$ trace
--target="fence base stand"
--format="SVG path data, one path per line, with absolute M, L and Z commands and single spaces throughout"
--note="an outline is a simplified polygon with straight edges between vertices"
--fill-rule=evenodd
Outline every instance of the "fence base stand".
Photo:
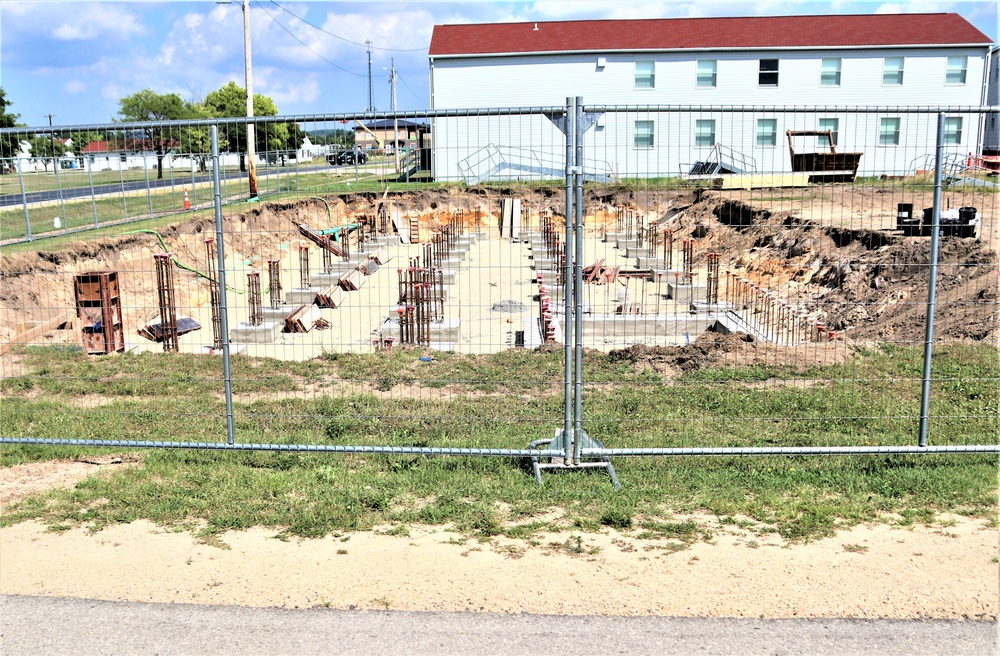
M 540 462 L 541 456 L 531 456 L 532 466 L 536 482 L 540 487 L 542 483 L 542 470 L 576 471 L 599 468 L 606 469 L 615 489 L 619 490 L 621 486 L 610 458 L 606 456 L 601 457 L 599 461 L 582 461 L 578 463 L 558 457 L 551 457 L 549 462 Z M 563 435 L 564 431 L 560 429 L 556 431 L 556 436 L 551 439 L 536 440 L 529 444 L 529 449 L 536 449 L 543 446 L 547 446 L 551 449 L 557 449 L 565 453 L 566 449 L 566 442 Z M 580 438 L 582 448 L 605 448 L 601 442 L 589 436 L 585 431 L 581 431 Z

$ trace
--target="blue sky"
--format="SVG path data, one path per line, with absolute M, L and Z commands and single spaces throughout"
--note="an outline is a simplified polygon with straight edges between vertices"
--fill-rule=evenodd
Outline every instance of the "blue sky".
M 393 57 L 399 76 L 397 99 L 400 110 L 428 108 L 428 46 L 434 24 L 452 23 L 592 19 L 849 13 L 958 12 L 996 42 L 998 29 L 997 0 L 946 2 L 927 0 L 888 2 L 825 2 L 709 0 L 555 0 L 454 2 L 339 2 L 288 0 L 250 0 L 254 91 L 272 97 L 282 116 L 364 111 L 368 104 L 368 63 L 363 41 L 371 39 L 374 103 L 377 110 L 390 109 L 388 68 Z M 159 93 L 176 93 L 186 100 L 197 100 L 232 80 L 244 86 L 242 0 L 230 6 L 210 1 L 57 2 L 44 0 L 0 0 L 0 82 L 22 123 L 32 126 L 47 125 L 49 113 L 55 126 L 110 122 L 117 114 L 119 98 L 148 87 Z

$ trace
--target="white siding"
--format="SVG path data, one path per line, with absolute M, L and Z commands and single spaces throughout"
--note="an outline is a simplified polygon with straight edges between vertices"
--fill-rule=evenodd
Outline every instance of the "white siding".
M 886 49 L 862 50 L 756 51 L 601 55 L 605 64 L 598 67 L 598 55 L 579 54 L 431 60 L 434 109 L 563 106 L 568 96 L 582 96 L 587 105 L 805 106 L 979 106 L 984 97 L 985 48 Z M 755 158 L 758 171 L 788 171 L 790 166 L 785 129 L 817 129 L 818 118 L 840 118 L 838 151 L 862 151 L 861 175 L 904 174 L 916 160 L 933 151 L 934 121 L 923 115 L 901 115 L 901 137 L 898 146 L 879 145 L 879 121 L 884 116 L 841 113 L 765 115 L 751 112 L 730 114 L 608 114 L 604 126 L 591 129 L 587 136 L 587 157 L 598 174 L 605 167 L 627 176 L 675 175 L 709 151 L 694 145 L 695 120 L 716 119 L 716 142 Z M 484 128 L 471 119 L 437 119 L 434 134 L 446 138 L 447 150 L 435 149 L 435 175 L 442 180 L 460 176 L 456 163 L 489 144 L 501 148 L 538 150 L 540 141 L 546 145 L 545 155 L 560 156 L 561 133 L 531 120 L 528 125 L 515 118 Z M 975 115 L 963 118 L 962 143 L 948 149 L 964 153 L 978 150 L 980 122 Z M 947 60 L 950 55 L 968 56 L 966 85 L 946 85 Z M 882 85 L 884 57 L 905 57 L 903 85 Z M 635 148 L 633 138 L 635 120 L 655 120 L 656 128 L 653 148 Z M 635 60 L 655 60 L 655 88 L 635 89 Z M 777 144 L 768 147 L 756 145 L 756 122 L 764 118 L 777 119 Z M 841 86 L 820 85 L 822 58 L 841 58 Z M 697 60 L 717 60 L 717 87 L 697 88 Z M 758 85 L 759 59 L 779 59 L 778 86 Z M 798 140 L 796 151 L 812 150 L 814 143 Z

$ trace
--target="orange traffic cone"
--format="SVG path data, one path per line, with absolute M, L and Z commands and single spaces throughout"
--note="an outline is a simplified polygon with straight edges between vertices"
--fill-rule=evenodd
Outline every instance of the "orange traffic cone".
M 183 205 L 185 210 L 191 209 L 191 205 L 187 189 L 184 187 L 184 192 Z

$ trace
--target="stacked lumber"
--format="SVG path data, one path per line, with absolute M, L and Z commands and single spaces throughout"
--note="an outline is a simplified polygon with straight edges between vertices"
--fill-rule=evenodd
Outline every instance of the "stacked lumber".
M 343 302 L 344 297 L 343 290 L 338 283 L 327 287 L 317 292 L 315 302 L 318 307 L 323 308 L 338 308 Z
M 378 270 L 379 266 L 379 262 L 374 259 L 368 259 L 360 264 L 357 268 L 360 271 L 366 276 L 374 274 Z
M 360 289 L 364 284 L 367 278 L 359 269 L 354 269 L 342 275 L 340 279 L 340 286 L 347 291 L 355 291 Z
M 612 283 L 617 279 L 620 267 L 616 266 L 606 266 L 603 258 L 589 266 L 583 268 L 582 275 L 584 282 L 601 285 Z
M 375 261 L 379 265 L 384 265 L 388 262 L 389 258 L 387 249 L 384 247 L 379 247 L 374 251 L 370 254 L 369 259 Z
M 308 226 L 302 224 L 294 223 L 301 234 L 322 248 L 330 252 L 339 257 L 346 257 L 344 250 L 335 242 L 328 237 L 319 233 Z
M 318 320 L 322 318 L 319 308 L 314 305 L 304 305 L 297 308 L 285 318 L 285 327 L 288 333 L 306 333 L 310 331 Z

